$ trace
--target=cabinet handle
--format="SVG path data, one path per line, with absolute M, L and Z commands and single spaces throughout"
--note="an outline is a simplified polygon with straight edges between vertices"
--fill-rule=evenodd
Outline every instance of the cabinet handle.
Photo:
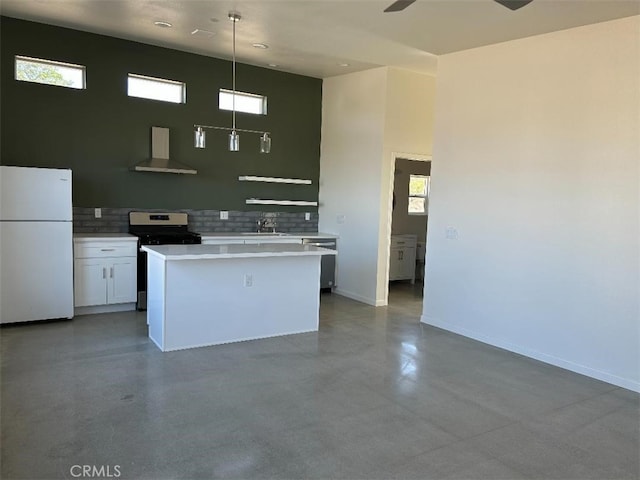
M 102 252 L 106 252 L 115 251 L 115 248 L 102 248 L 101 250 Z
M 399 250 L 398 253 L 398 259 L 400 260 L 404 259 L 403 258 L 404 251 L 403 250 Z
M 103 267 L 103 279 L 106 279 L 106 269 L 107 268 Z
M 114 268 L 112 267 L 110 267 L 110 278 L 113 278 Z

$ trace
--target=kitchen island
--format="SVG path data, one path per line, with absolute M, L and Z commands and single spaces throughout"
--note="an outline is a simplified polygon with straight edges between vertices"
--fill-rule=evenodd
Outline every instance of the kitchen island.
M 143 246 L 142 250 L 147 252 L 148 292 L 147 318 L 150 338 L 163 351 L 168 351 L 319 330 L 319 306 L 320 259 L 322 255 L 335 255 L 335 251 L 308 245 L 265 243 L 261 244 L 182 245 Z

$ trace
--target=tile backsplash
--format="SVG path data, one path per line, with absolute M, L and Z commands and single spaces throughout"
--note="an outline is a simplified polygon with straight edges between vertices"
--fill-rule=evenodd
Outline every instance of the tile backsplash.
M 189 217 L 189 230 L 200 233 L 227 232 L 251 232 L 256 231 L 258 220 L 266 216 L 274 216 L 278 232 L 316 232 L 318 228 L 318 216 L 317 212 L 312 212 L 309 220 L 305 220 L 305 212 L 228 211 L 228 220 L 220 220 L 220 210 L 174 210 L 172 211 L 187 213 Z M 73 207 L 73 232 L 78 233 L 123 233 L 128 232 L 128 215 L 130 211 L 152 211 L 159 212 L 168 210 L 139 209 L 131 208 L 101 208 L 101 218 L 95 218 L 93 207 Z

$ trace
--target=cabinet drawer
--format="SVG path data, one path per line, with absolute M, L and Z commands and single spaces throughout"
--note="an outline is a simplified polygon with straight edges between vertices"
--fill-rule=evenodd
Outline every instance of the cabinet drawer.
M 74 257 L 77 258 L 97 258 L 120 257 L 135 257 L 137 254 L 137 243 L 133 242 L 121 242 L 123 243 L 111 244 L 75 244 Z
M 417 243 L 417 237 L 414 235 L 391 235 L 391 248 L 395 248 L 400 247 L 398 248 L 409 247 L 415 247 Z

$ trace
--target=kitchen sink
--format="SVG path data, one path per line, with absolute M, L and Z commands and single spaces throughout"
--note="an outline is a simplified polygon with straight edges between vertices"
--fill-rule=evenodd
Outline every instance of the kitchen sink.
M 289 235 L 287 233 L 277 232 L 242 232 L 239 234 L 243 235 L 260 236 L 285 236 Z

